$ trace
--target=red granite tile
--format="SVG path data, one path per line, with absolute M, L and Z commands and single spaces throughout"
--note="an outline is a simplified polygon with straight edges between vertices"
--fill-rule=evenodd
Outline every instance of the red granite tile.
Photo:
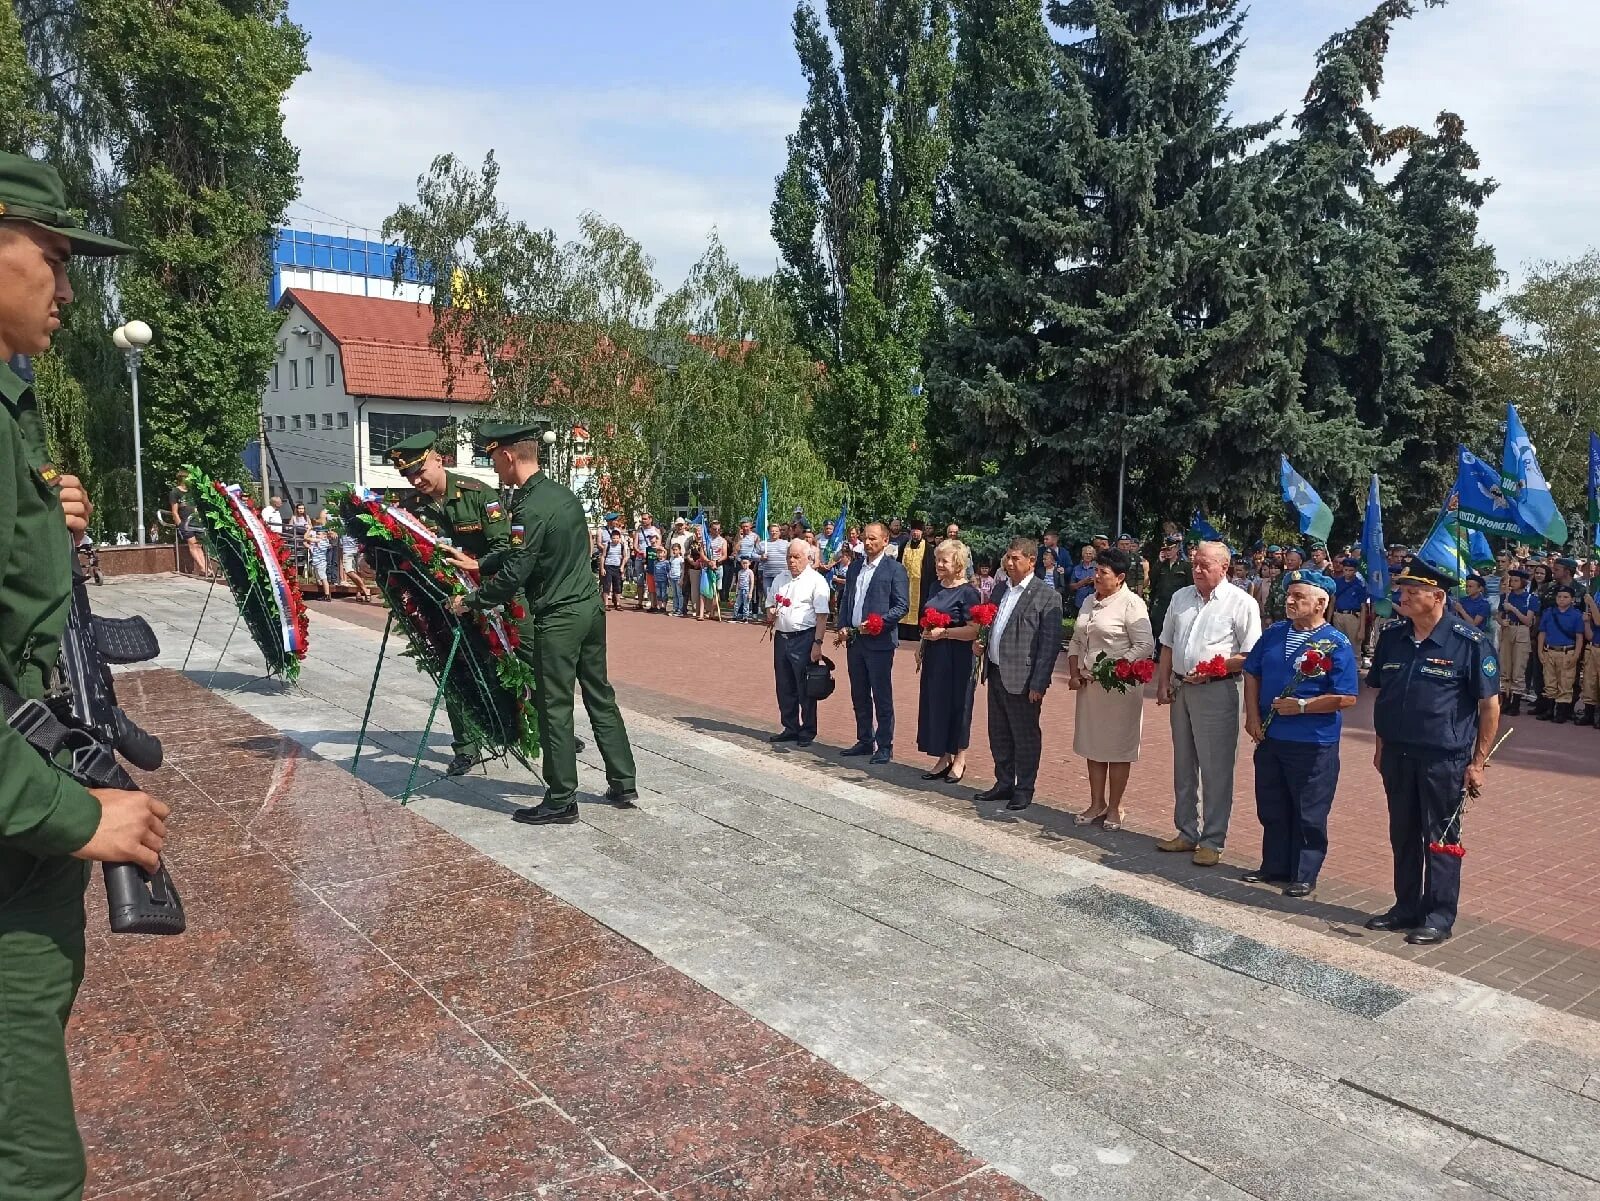
M 652 954 L 623 937 L 607 931 L 598 936 L 532 955 L 490 963 L 485 966 L 433 980 L 429 986 L 445 1005 L 469 1022 L 537 1004 L 656 969 L 661 964 Z
M 425 913 L 399 912 L 379 924 L 368 936 L 417 978 L 427 980 L 458 974 L 487 963 L 519 958 L 598 936 L 605 928 L 578 909 L 551 897 L 517 894 L 496 886 L 452 897 L 450 904 Z
M 949 1140 L 903 1112 L 887 1105 L 861 1114 L 707 1178 L 673 1191 L 674 1201 L 716 1201 L 726 1198 L 742 1201 L 913 1201 L 977 1171 L 985 1165 L 962 1152 Z
M 229 1150 L 216 1127 L 184 1088 L 174 1093 L 150 1092 L 140 1097 L 136 1105 L 98 1105 L 88 1089 L 73 1092 L 87 1157 L 90 1179 L 130 1185 L 172 1176 L 225 1157 Z
M 433 917 L 445 898 L 452 898 L 461 893 L 496 887 L 542 897 L 549 895 L 483 855 L 464 853 L 429 866 L 372 877 L 351 882 L 321 886 L 316 890 L 326 903 L 358 929 L 368 934 L 402 910 Z
M 590 1137 L 546 1103 L 526 1106 L 503 1114 L 454 1126 L 416 1140 L 442 1176 L 479 1201 L 499 1201 L 549 1185 L 620 1171 L 620 1166 Z
M 593 1131 L 603 1144 L 658 1190 L 665 1192 L 681 1184 L 766 1152 L 882 1103 L 875 1093 L 803 1051 L 736 1074 L 712 1079 L 668 1101 L 631 1111 L 616 1110 L 595 1121 Z
M 306 1120 L 242 1126 L 227 1138 L 242 1173 L 250 1180 L 258 1198 L 271 1197 L 291 1189 L 304 1187 L 367 1165 L 391 1162 L 403 1155 L 406 1143 L 358 1106 L 343 1111 L 325 1107 Z
M 387 1160 L 371 1162 L 280 1195 L 278 1201 L 470 1201 L 469 1197 L 441 1175 L 420 1151 L 410 1147 L 403 1147 Z
M 416 829 L 405 841 L 382 842 L 366 845 L 348 845 L 330 849 L 320 845 L 312 833 L 304 846 L 274 845 L 275 852 L 294 873 L 308 885 L 318 888 L 427 867 L 456 860 L 471 852 L 457 840 L 430 827 Z
M 230 1156 L 191 1168 L 173 1175 L 124 1187 L 120 1181 L 92 1179 L 84 1196 L 91 1201 L 260 1201 L 260 1195 L 238 1169 Z M 116 1191 L 100 1192 L 95 1188 L 100 1182 L 112 1187 Z
M 1037 1195 L 991 1167 L 928 1195 L 923 1201 L 1038 1201 Z

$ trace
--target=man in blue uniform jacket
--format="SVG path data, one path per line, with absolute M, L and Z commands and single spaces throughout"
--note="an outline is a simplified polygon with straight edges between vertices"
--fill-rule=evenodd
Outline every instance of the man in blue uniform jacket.
M 909 612 L 909 578 L 903 565 L 886 551 L 890 537 L 884 524 L 873 522 L 862 531 L 865 554 L 854 561 L 849 568 L 837 618 L 840 625 L 835 641 L 848 639 L 847 664 L 857 728 L 857 742 L 840 753 L 845 756 L 871 755 L 871 764 L 888 763 L 891 759 L 895 725 L 892 686 L 893 653 L 898 643 L 897 625 Z M 863 627 L 872 614 L 881 619 L 881 633 L 868 634 Z
M 1448 593 L 1460 583 L 1451 575 L 1414 557 L 1394 580 L 1400 591 L 1399 617 L 1382 628 L 1367 683 L 1380 690 L 1375 703 L 1376 761 L 1387 793 L 1396 900 L 1390 911 L 1367 921 L 1367 929 L 1406 930 L 1409 944 L 1436 944 L 1450 937 L 1457 910 L 1462 860 L 1461 816 L 1466 798 L 1479 792 L 1499 723 L 1499 662 L 1486 636 L 1465 623 L 1445 615 Z

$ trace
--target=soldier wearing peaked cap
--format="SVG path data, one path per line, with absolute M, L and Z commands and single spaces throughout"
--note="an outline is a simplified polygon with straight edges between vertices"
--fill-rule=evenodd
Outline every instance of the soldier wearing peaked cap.
M 47 762 L 17 729 L 0 721 L 0 1197 L 10 1201 L 77 1201 L 85 1184 L 85 1159 L 74 1116 L 64 1032 L 85 967 L 85 890 L 90 860 L 139 863 L 153 870 L 164 841 L 167 806 L 142 792 L 84 788 Z M 0 154 L 0 580 L 0 693 L 7 714 L 23 701 L 42 698 L 54 684 L 72 586 L 72 540 L 84 531 L 90 509 L 78 479 L 61 473 L 49 462 L 43 422 L 26 359 L 47 350 L 60 323 L 59 308 L 74 298 L 65 268 L 73 255 L 102 256 L 127 252 L 129 246 L 85 229 L 67 208 L 61 179 L 51 167 L 17 155 Z
M 569 823 L 577 820 L 576 794 L 578 782 L 573 723 L 575 686 L 581 689 L 608 779 L 607 800 L 620 807 L 632 807 L 637 800 L 635 766 L 626 731 L 607 673 L 605 617 L 590 568 L 588 526 L 576 495 L 540 470 L 539 449 L 542 428 L 540 424 L 487 423 L 480 427 L 479 440 L 503 484 L 513 489 L 510 499 L 511 545 L 491 553 L 480 563 L 484 581 L 477 595 L 452 601 L 454 611 L 497 606 L 523 591 L 532 623 L 531 657 L 538 675 L 537 709 L 541 727 L 546 798 L 538 807 L 518 810 L 513 819 L 529 824 Z M 480 566 L 465 556 L 456 556 L 462 566 Z
M 1399 592 L 1399 616 L 1381 630 L 1367 682 L 1379 690 L 1374 711 L 1377 746 L 1375 761 L 1383 779 L 1387 798 L 1396 896 L 1393 908 L 1365 923 L 1370 930 L 1406 930 L 1409 943 L 1432 944 L 1449 939 L 1456 915 L 1463 855 L 1461 821 L 1465 800 L 1479 791 L 1499 723 L 1500 664 L 1485 634 L 1446 614 L 1448 593 L 1460 584 L 1453 575 L 1413 557 L 1393 581 Z
M 472 477 L 447 469 L 435 447 L 437 431 L 421 432 L 392 445 L 386 453 L 391 463 L 415 491 L 404 505 L 468 556 L 480 560 L 494 550 L 503 550 L 510 545 L 510 522 L 497 492 Z M 452 733 L 453 757 L 446 771 L 451 777 L 467 773 L 479 759 L 480 750 L 466 728 L 459 705 L 447 695 L 446 706 Z

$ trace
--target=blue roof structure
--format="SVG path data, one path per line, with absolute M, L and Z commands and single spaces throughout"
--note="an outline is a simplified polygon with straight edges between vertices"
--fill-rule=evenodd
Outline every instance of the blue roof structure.
M 402 247 L 355 237 L 304 230 L 287 228 L 276 231 L 273 249 L 273 272 L 270 300 L 275 307 L 283 293 L 282 272 L 285 268 L 322 271 L 388 281 L 392 280 L 396 259 L 405 254 Z M 426 283 L 413 262 L 408 261 L 403 278 L 406 282 Z

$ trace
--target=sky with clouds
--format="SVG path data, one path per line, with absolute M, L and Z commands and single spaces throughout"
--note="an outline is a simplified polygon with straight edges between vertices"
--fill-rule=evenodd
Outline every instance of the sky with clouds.
M 373 227 L 415 191 L 415 179 L 440 152 L 476 162 L 492 147 L 501 164 L 501 196 L 517 217 L 570 235 L 581 212 L 597 211 L 642 241 L 666 287 L 679 282 L 713 228 L 747 271 L 766 272 L 775 264 L 767 210 L 804 93 L 790 38 L 791 4 L 785 0 L 610 0 L 604 6 L 547 0 L 291 0 L 290 14 L 310 35 L 310 71 L 296 83 L 285 104 L 287 134 L 301 149 L 302 202 L 289 212 L 295 224 L 344 222 Z M 1600 4 L 1593 0 L 1455 0 L 1398 26 L 1376 115 L 1382 123 L 1429 126 L 1441 108 L 1458 112 L 1499 191 L 1483 212 L 1482 228 L 1514 283 L 1532 260 L 1575 257 L 1597 243 L 1600 195 Z M 1322 40 L 1366 14 L 1376 0 L 1255 0 L 1235 92 L 1238 118 L 1253 120 L 1297 109 Z

